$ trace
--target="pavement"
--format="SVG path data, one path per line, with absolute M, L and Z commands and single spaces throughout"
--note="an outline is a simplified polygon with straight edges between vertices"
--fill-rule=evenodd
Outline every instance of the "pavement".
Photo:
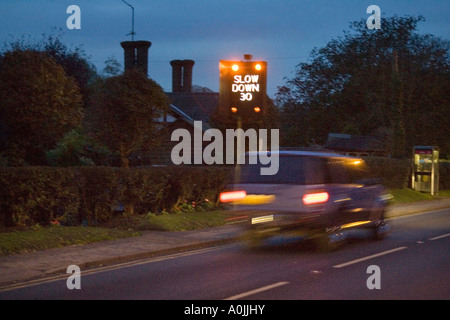
M 82 272 L 89 269 L 108 266 L 188 251 L 212 247 L 240 241 L 243 228 L 242 224 L 233 224 L 223 226 L 192 231 L 165 232 L 161 231 L 144 231 L 141 236 L 123 239 L 107 241 L 82 245 L 78 245 L 13 255 L 0 256 L 0 290 L 17 287 L 22 284 L 37 281 L 51 277 L 69 276 L 66 272 L 68 266 L 73 265 L 79 266 Z M 450 208 L 450 198 L 443 198 L 435 200 L 388 206 L 387 217 L 389 218 L 446 208 Z

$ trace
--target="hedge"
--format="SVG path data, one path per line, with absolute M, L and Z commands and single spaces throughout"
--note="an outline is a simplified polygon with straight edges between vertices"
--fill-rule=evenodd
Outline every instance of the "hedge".
M 439 178 L 440 176 L 439 183 L 439 189 L 442 190 L 449 190 L 450 188 L 450 161 L 441 161 L 439 164 Z
M 30 225 L 40 222 L 49 223 L 53 216 L 63 211 L 69 215 L 76 215 L 78 211 L 80 200 L 78 188 L 76 183 L 77 179 L 75 170 L 53 168 L 35 167 L 24 167 L 22 168 L 0 168 L 0 183 L 1 187 L 0 194 L 1 212 L 0 221 L 2 225 L 6 226 L 19 225 Z
M 199 203 L 207 199 L 212 205 L 217 204 L 218 194 L 227 182 L 231 170 L 227 168 L 165 167 L 133 168 L 93 167 L 73 167 L 65 168 L 43 167 L 18 167 L 0 168 L 0 201 L 1 205 L 0 226 L 32 226 L 36 224 L 47 225 L 56 219 L 65 225 L 76 225 L 83 224 L 94 225 L 109 221 L 119 212 L 127 214 L 141 214 L 150 212 L 157 213 L 164 210 L 169 211 L 185 203 Z
M 77 225 L 82 224 L 95 225 L 110 221 L 115 215 L 125 213 L 125 215 L 155 213 L 177 209 L 208 201 L 208 208 L 218 204 L 218 194 L 229 181 L 232 176 L 230 168 L 221 167 L 173 166 L 163 167 L 125 168 L 87 166 L 62 168 L 50 167 L 0 167 L 0 226 L 32 226 L 36 224 L 47 225 L 56 219 L 65 225 Z M 389 188 L 409 188 L 412 169 L 412 161 L 374 157 L 366 157 L 365 161 L 374 175 L 382 179 L 382 183 Z M 440 174 L 441 189 L 450 187 L 450 167 L 447 163 L 441 167 Z
M 363 157 L 366 163 L 369 171 L 370 171 L 372 176 L 377 177 L 381 179 L 383 185 L 388 188 L 406 188 L 411 186 L 410 182 L 413 168 L 413 164 L 412 159 L 393 159 L 381 157 Z

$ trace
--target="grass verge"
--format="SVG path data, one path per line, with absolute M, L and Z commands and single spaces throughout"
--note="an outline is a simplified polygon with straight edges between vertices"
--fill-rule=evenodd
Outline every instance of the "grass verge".
M 450 189 L 446 190 L 440 190 L 439 193 L 439 197 L 450 197 Z
M 61 226 L 41 227 L 27 230 L 3 232 L 0 232 L 0 256 L 5 255 L 23 253 L 53 248 L 75 245 L 79 245 L 108 240 L 112 240 L 140 235 L 140 231 L 148 230 L 167 231 L 181 231 L 198 229 L 223 225 L 225 224 L 225 212 L 218 210 L 216 211 L 188 212 L 158 215 L 136 216 L 126 219 L 123 217 L 118 219 L 108 227 L 85 227 L 81 226 L 65 227 Z
M 145 217 L 145 220 L 142 220 L 140 225 L 136 226 L 138 230 L 148 230 L 171 231 L 181 231 L 192 230 L 223 225 L 225 224 L 225 215 L 224 211 L 216 210 L 217 211 L 193 212 L 189 212 L 158 215 L 152 215 Z
M 51 226 L 36 230 L 16 231 L 0 233 L 0 255 L 23 253 L 73 245 L 78 245 L 108 240 L 111 240 L 139 235 L 139 233 L 126 230 L 121 230 L 97 227 L 87 227 L 77 226 L 71 227 Z
M 426 200 L 431 200 L 436 199 L 436 197 L 429 194 L 416 191 L 408 188 L 409 189 L 389 189 L 389 192 L 393 197 L 391 201 L 392 204 L 398 204 L 407 203 Z

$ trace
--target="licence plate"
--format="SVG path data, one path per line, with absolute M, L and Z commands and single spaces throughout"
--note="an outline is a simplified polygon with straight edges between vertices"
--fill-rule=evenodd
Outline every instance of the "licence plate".
M 267 216 L 263 216 L 252 218 L 251 221 L 252 224 L 256 224 L 261 223 L 273 221 L 273 215 L 265 215 Z

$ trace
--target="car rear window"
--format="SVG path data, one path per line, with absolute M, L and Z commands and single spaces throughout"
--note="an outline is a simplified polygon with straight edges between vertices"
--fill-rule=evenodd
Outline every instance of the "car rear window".
M 298 184 L 302 185 L 315 184 L 321 184 L 325 183 L 329 180 L 327 174 L 326 163 L 326 159 L 319 157 L 293 156 L 285 156 L 281 155 L 279 158 L 279 171 L 274 175 L 261 175 L 260 172 L 261 164 L 248 164 L 242 165 L 241 168 L 240 183 L 265 184 Z

